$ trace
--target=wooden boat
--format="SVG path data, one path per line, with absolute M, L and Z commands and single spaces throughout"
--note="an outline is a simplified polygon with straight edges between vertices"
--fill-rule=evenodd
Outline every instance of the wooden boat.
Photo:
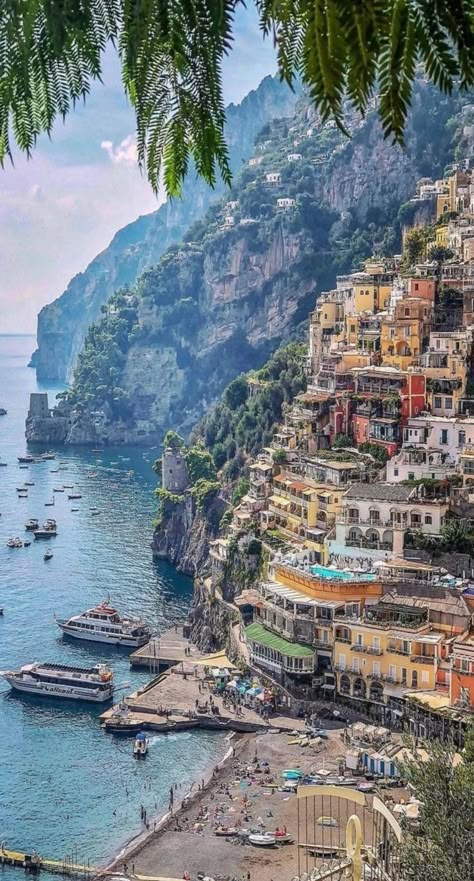
M 239 831 L 237 827 L 220 827 L 215 830 L 215 835 L 219 837 L 229 837 L 234 836 L 239 834 Z

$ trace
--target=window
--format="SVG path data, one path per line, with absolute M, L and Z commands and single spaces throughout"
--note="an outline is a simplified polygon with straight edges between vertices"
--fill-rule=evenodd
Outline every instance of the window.
M 398 476 L 399 474 L 399 470 L 398 468 L 394 468 L 394 476 Z
M 426 514 L 424 520 L 425 524 L 430 525 L 431 525 L 433 521 L 432 519 L 432 515 Z
M 346 665 L 346 659 L 344 654 L 339 654 L 338 659 L 338 665 L 341 669 L 345 669 Z
M 461 663 L 461 668 L 462 672 L 469 673 L 470 671 L 470 665 L 468 660 L 462 658 Z
M 435 396 L 434 399 L 434 407 L 438 409 L 441 409 L 442 407 L 442 398 L 438 396 Z
M 380 676 L 380 663 L 374 661 L 372 665 L 372 669 L 373 675 L 377 677 Z
M 350 329 L 351 333 L 355 333 L 356 329 L 356 325 L 352 324 L 350 327 Z
M 445 398 L 445 409 L 448 410 L 452 410 L 452 398 Z
M 416 283 L 414 285 L 414 290 L 417 291 L 419 290 L 419 285 L 420 284 Z
M 373 639 L 372 644 L 374 649 L 378 651 L 379 649 L 380 651 L 380 638 L 374 636 Z
M 329 635 L 328 631 L 324 630 L 322 632 L 322 642 L 328 644 L 329 640 Z
M 405 338 L 409 338 L 411 335 L 411 327 L 409 326 L 404 328 L 404 334 Z
M 401 680 L 402 684 L 406 685 L 407 683 L 407 669 L 405 668 L 401 668 Z
M 395 665 L 389 665 L 389 675 L 390 679 L 395 680 L 396 678 L 396 669 Z
M 353 658 L 352 665 L 352 669 L 354 673 L 359 673 L 360 669 L 360 663 L 359 658 Z
M 402 651 L 406 654 L 410 653 L 409 652 L 409 643 L 407 640 L 403 640 L 402 643 Z
M 429 675 L 428 671 L 422 671 L 421 678 L 422 684 L 429 684 Z
M 464 430 L 460 430 L 458 433 L 458 446 L 464 446 L 466 442 L 466 434 Z
M 440 443 L 444 445 L 448 444 L 449 440 L 448 439 L 448 431 L 447 429 L 443 429 L 442 428 L 441 433 Z
M 358 633 L 356 636 L 356 645 L 361 646 L 365 645 L 364 644 L 364 639 L 363 634 Z
M 414 480 L 415 478 L 414 472 L 408 472 L 408 480 Z
M 437 338 L 436 341 L 436 348 L 439 349 L 440 349 L 441 342 L 439 338 Z

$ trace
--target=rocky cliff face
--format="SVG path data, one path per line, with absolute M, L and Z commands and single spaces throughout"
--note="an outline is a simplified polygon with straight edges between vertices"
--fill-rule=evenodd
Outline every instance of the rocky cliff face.
M 452 126 L 446 124 L 458 107 L 453 99 L 445 99 L 424 83 L 418 83 L 404 151 L 385 141 L 375 113 L 366 120 L 352 119 L 352 138 L 349 142 L 335 130 L 316 122 L 306 101 L 301 99 L 292 122 L 277 120 L 260 136 L 255 152 L 260 164 L 245 167 L 236 181 L 232 197 L 211 208 L 204 221 L 195 224 L 186 236 L 186 243 L 169 249 L 156 268 L 145 273 L 133 289 L 134 311 L 131 319 L 127 305 L 117 307 L 89 331 L 70 399 L 72 415 L 66 441 L 73 443 L 157 443 L 170 425 L 186 434 L 231 379 L 241 372 L 261 365 L 282 340 L 288 340 L 306 317 L 318 293 L 334 283 L 336 274 L 350 270 L 373 253 L 392 253 L 399 247 L 402 226 L 414 217 L 415 205 L 403 204 L 413 193 L 417 179 L 429 172 L 436 178 L 453 155 Z M 276 183 L 266 180 L 269 173 L 277 176 Z M 297 149 L 297 159 L 287 159 Z
M 188 491 L 181 502 L 176 503 L 164 502 L 162 510 L 162 521 L 154 530 L 152 546 L 154 559 L 165 559 L 172 563 L 178 571 L 188 575 L 204 577 L 209 574 L 209 542 L 217 536 L 218 530 L 217 526 L 227 507 L 225 502 L 218 498 L 214 500 L 206 516 L 196 508 L 196 503 Z
M 74 277 L 63 294 L 52 303 L 43 308 L 38 317 L 38 348 L 31 359 L 39 379 L 69 380 L 89 326 L 99 317 L 101 306 L 108 301 L 116 289 L 133 284 L 142 272 L 155 264 L 170 245 L 179 241 L 192 222 L 203 215 L 209 206 L 224 190 L 223 184 L 218 184 L 214 191 L 190 173 L 185 185 L 182 199 L 167 203 L 151 214 L 139 218 L 117 233 L 108 247 L 91 262 L 84 272 Z M 257 89 L 253 91 L 237 106 L 232 104 L 227 109 L 226 135 L 228 140 L 232 169 L 236 172 L 252 151 L 255 137 L 266 121 L 291 114 L 297 97 L 275 78 L 266 77 Z

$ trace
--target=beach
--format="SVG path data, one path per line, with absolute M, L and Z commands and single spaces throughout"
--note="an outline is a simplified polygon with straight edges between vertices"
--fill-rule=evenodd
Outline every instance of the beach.
M 279 792 L 275 785 L 282 783 L 281 771 L 286 768 L 298 768 L 305 773 L 313 773 L 322 766 L 329 771 L 338 772 L 340 760 L 345 751 L 339 730 L 328 731 L 328 738 L 316 747 L 302 747 L 290 742 L 295 739 L 287 733 L 248 734 L 233 738 L 225 759 L 200 791 L 196 789 L 182 807 L 179 791 L 175 800 L 173 814 L 163 817 L 156 832 L 151 829 L 140 839 L 136 839 L 109 868 L 119 869 L 131 876 L 156 876 L 180 879 L 187 873 L 193 880 L 200 874 L 213 878 L 225 876 L 245 879 L 258 877 L 259 881 L 271 881 L 295 876 L 297 863 L 296 844 L 292 843 L 276 848 L 263 848 L 237 843 L 235 839 L 216 836 L 215 827 L 219 825 L 235 826 L 270 832 L 286 827 L 290 839 L 297 839 L 297 799 L 293 792 Z

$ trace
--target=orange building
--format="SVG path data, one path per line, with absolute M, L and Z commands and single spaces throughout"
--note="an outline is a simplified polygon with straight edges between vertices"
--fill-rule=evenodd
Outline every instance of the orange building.
M 436 282 L 434 278 L 424 277 L 415 277 L 408 279 L 408 284 L 409 296 L 419 298 L 426 299 L 434 302 L 435 298 Z
M 474 632 L 470 631 L 469 633 L 454 642 L 452 651 L 451 666 L 450 701 L 451 705 L 456 706 L 474 709 Z

